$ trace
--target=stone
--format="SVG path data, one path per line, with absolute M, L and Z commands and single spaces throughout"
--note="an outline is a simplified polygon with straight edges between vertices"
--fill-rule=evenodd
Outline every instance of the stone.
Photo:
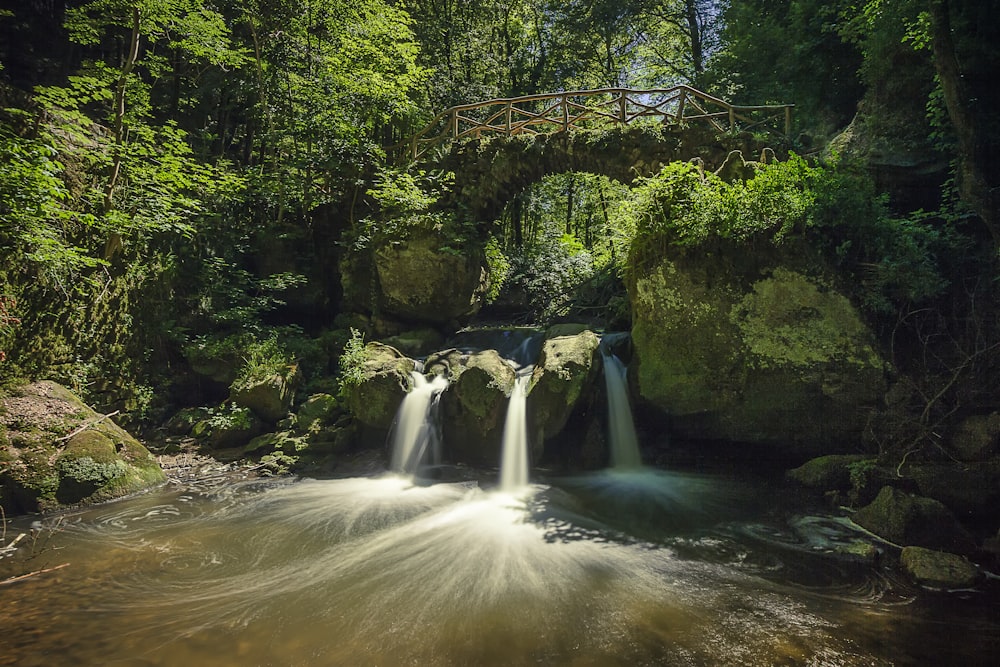
M 310 395 L 299 407 L 296 416 L 294 428 L 298 430 L 307 431 L 316 430 L 328 424 L 337 417 L 340 411 L 340 405 L 334 396 L 324 393 Z
M 649 268 L 636 272 L 629 285 L 633 314 L 632 336 L 639 396 L 670 416 L 673 433 L 685 439 L 726 441 L 768 445 L 801 459 L 805 456 L 844 452 L 863 443 L 872 418 L 883 404 L 887 364 L 876 350 L 875 336 L 848 299 L 831 285 L 833 281 L 813 272 L 823 262 L 807 247 L 788 240 L 777 249 L 765 241 L 752 253 L 721 240 L 711 248 L 667 248 L 666 255 Z
M 871 460 L 862 455 L 827 455 L 812 459 L 800 466 L 787 472 L 788 478 L 806 487 L 823 490 L 846 489 L 852 485 L 851 474 L 852 467 L 866 460 Z
M 460 364 L 455 364 L 453 355 L 449 376 L 450 385 L 441 397 L 442 432 L 446 448 L 446 457 L 460 462 L 478 465 L 495 466 L 499 464 L 504 424 L 510 395 L 516 379 L 514 369 L 494 350 L 486 350 L 461 356 Z
M 284 372 L 272 374 L 262 378 L 254 378 L 234 384 L 230 393 L 230 401 L 238 405 L 249 409 L 266 423 L 273 424 L 288 415 L 294 396 L 295 388 L 299 380 L 298 366 L 289 366 Z
M 951 436 L 949 443 L 951 449 L 961 461 L 978 462 L 1000 455 L 1000 413 L 995 412 L 987 415 L 974 415 L 965 419 L 958 424 Z
M 352 415 L 362 424 L 378 431 L 389 431 L 396 413 L 411 384 L 410 374 L 416 367 L 415 362 L 390 346 L 372 341 L 365 346 L 365 359 L 360 370 L 360 378 L 348 389 L 347 404 Z
M 417 232 L 405 239 L 389 243 L 375 250 L 374 261 L 380 288 L 381 312 L 408 321 L 435 324 L 447 324 L 464 319 L 478 312 L 487 288 L 485 255 L 481 249 L 458 253 L 443 250 L 446 241 L 433 232 Z
M 908 464 L 904 469 L 906 477 L 914 481 L 921 495 L 936 499 L 948 507 L 960 517 L 987 517 L 994 516 L 1000 500 L 1000 460 L 980 462 L 974 465 L 951 462 L 929 462 Z
M 112 500 L 164 482 L 166 478 L 156 459 L 145 447 L 109 418 L 95 412 L 65 387 L 48 380 L 26 385 L 0 398 L 0 501 L 8 514 L 56 510 L 64 507 Z
M 960 589 L 973 587 L 979 577 L 979 572 L 976 566 L 960 555 L 914 546 L 909 546 L 902 549 L 900 556 L 900 562 L 905 572 L 918 584 L 935 589 Z
M 593 388 L 599 367 L 595 360 L 600 341 L 594 332 L 586 330 L 575 335 L 550 337 L 545 340 L 531 379 L 527 401 L 529 431 L 536 453 L 540 453 L 545 439 L 553 437 L 562 431 L 582 396 Z
M 972 553 L 976 547 L 973 538 L 958 522 L 950 511 L 939 501 L 908 493 L 886 485 L 872 503 L 856 511 L 851 519 L 858 525 L 899 546 L 919 546 L 963 554 Z

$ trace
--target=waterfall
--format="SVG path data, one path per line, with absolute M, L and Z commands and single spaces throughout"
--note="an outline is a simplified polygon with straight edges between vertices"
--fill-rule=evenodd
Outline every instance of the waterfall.
M 610 449 L 612 467 L 618 469 L 633 469 L 643 466 L 628 398 L 626 377 L 627 369 L 620 359 L 602 346 L 601 351 L 604 364 L 604 373 L 607 393 Z
M 515 491 L 528 485 L 528 473 L 529 469 L 526 412 L 526 400 L 528 384 L 531 378 L 531 366 L 525 371 L 519 372 L 510 396 L 508 408 L 504 426 L 500 472 L 500 490 L 507 492 Z
M 435 413 L 440 394 L 448 385 L 448 380 L 443 376 L 436 376 L 430 382 L 420 372 L 414 371 L 410 374 L 413 380 L 413 388 L 404 399 L 397 412 L 391 463 L 391 467 L 393 471 L 414 475 L 429 449 L 433 462 L 439 462 L 440 454 L 440 435 Z

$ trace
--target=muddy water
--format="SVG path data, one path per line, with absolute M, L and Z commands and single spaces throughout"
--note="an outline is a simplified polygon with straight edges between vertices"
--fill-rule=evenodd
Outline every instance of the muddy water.
M 638 470 L 547 481 L 512 495 L 485 489 L 475 482 L 418 485 L 399 477 L 244 482 L 218 488 L 178 487 L 46 521 L 45 526 L 17 555 L 0 561 L 3 576 L 69 564 L 0 588 L 0 665 L 239 665 L 846 665 L 999 664 L 1000 609 L 990 591 L 938 593 L 918 590 L 892 576 L 889 569 L 857 555 L 870 542 L 891 558 L 891 547 L 874 542 L 842 519 L 802 505 L 783 507 L 783 493 L 721 477 Z

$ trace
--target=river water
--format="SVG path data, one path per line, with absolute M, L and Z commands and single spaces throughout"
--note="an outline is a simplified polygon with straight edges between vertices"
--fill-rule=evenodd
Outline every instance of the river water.
M 246 666 L 251 665 L 567 665 L 583 667 L 613 665 L 996 665 L 1000 656 L 1000 612 L 994 591 L 935 592 L 916 589 L 870 558 L 872 544 L 891 559 L 893 549 L 860 532 L 846 520 L 813 507 L 766 479 L 739 483 L 726 474 L 693 474 L 641 468 L 568 478 L 535 476 L 537 483 L 504 494 L 474 480 L 423 484 L 401 476 L 316 480 L 271 479 L 215 486 L 175 485 L 122 501 L 47 519 L 16 557 L 0 559 L 1 577 L 68 564 L 64 567 L 0 586 L 0 665 Z M 29 518 L 7 528 L 28 531 Z

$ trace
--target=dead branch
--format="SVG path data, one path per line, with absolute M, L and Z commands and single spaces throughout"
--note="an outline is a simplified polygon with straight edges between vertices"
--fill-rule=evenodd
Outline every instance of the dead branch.
M 54 440 L 57 442 L 65 441 L 95 425 L 106 419 L 118 414 L 121 412 L 117 410 L 115 411 L 101 416 L 79 427 L 69 434 Z
M 64 563 L 59 565 L 52 567 L 30 572 L 25 574 L 13 577 L 0 581 L 0 586 L 18 582 L 34 576 L 52 572 L 61 569 L 70 565 L 70 563 Z

